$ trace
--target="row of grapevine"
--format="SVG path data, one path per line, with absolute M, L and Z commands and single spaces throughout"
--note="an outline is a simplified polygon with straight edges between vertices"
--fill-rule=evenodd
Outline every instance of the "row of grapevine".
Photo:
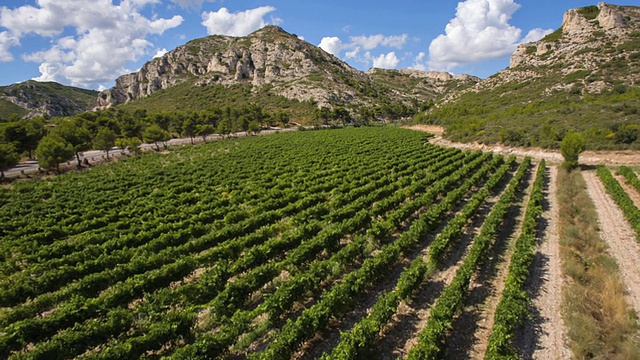
M 539 164 L 535 180 L 530 194 L 523 221 L 521 233 L 515 243 L 515 249 L 511 259 L 503 293 L 496 309 L 494 323 L 488 344 L 487 352 L 484 358 L 491 359 L 518 358 L 518 352 L 510 342 L 517 327 L 521 325 L 525 320 L 531 316 L 528 307 L 531 299 L 525 288 L 525 283 L 530 276 L 537 245 L 537 232 L 543 210 L 545 173 L 546 169 L 546 163 L 544 159 Z
M 623 212 L 636 233 L 636 237 L 640 240 L 640 211 L 620 184 L 613 176 L 610 170 L 604 166 L 598 166 L 596 170 L 598 176 L 604 185 L 605 189 L 612 197 Z
M 287 322 L 274 341 L 261 353 L 253 354 L 252 358 L 259 359 L 287 359 L 304 341 L 317 332 L 327 328 L 330 318 L 343 315 L 353 307 L 364 290 L 368 288 L 376 281 L 387 274 L 388 269 L 396 264 L 401 255 L 415 248 L 437 225 L 443 218 L 462 198 L 478 180 L 472 176 L 454 191 L 449 192 L 447 196 L 441 203 L 425 212 L 412 224 L 408 231 L 402 234 L 395 242 L 385 245 L 374 257 L 367 259 L 359 269 L 349 274 L 338 284 L 322 296 L 318 303 L 307 309 L 294 321 Z M 445 182 L 452 182 L 464 177 L 468 173 L 463 169 L 443 180 L 441 186 L 445 187 Z M 434 191 L 434 187 L 427 191 Z
M 270 320 L 274 321 L 305 293 L 321 282 L 326 280 L 331 271 L 339 267 L 343 267 L 354 260 L 353 256 L 362 251 L 366 238 L 358 237 L 352 242 L 346 246 L 328 260 L 313 263 L 308 272 L 296 274 L 295 269 L 290 268 L 293 276 L 289 281 L 282 283 L 275 293 L 267 297 L 263 303 L 251 312 L 236 312 L 229 322 L 223 325 L 224 330 L 213 336 L 206 335 L 198 340 L 194 347 L 185 347 L 179 352 L 179 356 L 194 356 L 199 353 L 211 353 L 229 346 L 234 339 L 245 331 L 251 320 L 263 313 L 269 314 Z M 415 209 L 426 205 L 433 201 L 434 197 L 438 191 L 428 192 L 405 204 L 388 216 L 395 219 L 397 214 L 411 215 L 405 209 Z M 486 155 L 474 160 L 461 169 L 468 171 L 487 160 Z M 438 169 L 434 175 L 442 175 L 446 173 L 450 173 L 455 169 L 459 169 L 459 165 L 455 164 Z M 424 179 L 433 182 L 440 177 L 430 176 Z M 374 233 L 368 233 L 372 236 L 380 236 L 379 232 Z M 377 223 L 373 223 L 370 229 L 375 228 Z
M 429 268 L 433 267 L 419 255 L 402 273 L 394 290 L 380 295 L 367 316 L 359 322 L 350 330 L 341 334 L 341 341 L 330 354 L 324 354 L 323 359 L 355 359 L 372 355 L 370 351 L 379 333 L 396 312 L 400 301 L 408 299 L 429 276 Z M 503 178 L 507 171 L 511 168 L 514 158 L 512 158 L 495 172 L 482 188 L 475 193 L 456 217 L 448 223 L 432 243 L 429 249 L 429 255 L 433 250 L 435 244 L 442 244 L 440 248 L 446 248 L 448 244 L 452 243 L 455 237 L 459 237 L 470 218 L 475 215 L 480 206 Z M 432 261 L 440 256 L 433 256 Z
M 418 335 L 418 344 L 409 351 L 407 358 L 411 360 L 416 359 L 437 359 L 442 349 L 442 345 L 451 326 L 454 316 L 460 308 L 467 294 L 470 281 L 472 276 L 476 271 L 478 265 L 493 245 L 501 224 L 503 223 L 510 208 L 517 197 L 517 190 L 529 166 L 530 159 L 527 159 L 512 179 L 507 188 L 493 208 L 483 224 L 479 235 L 475 237 L 472 245 L 467 255 L 452 281 L 444 290 L 442 294 L 430 310 L 429 318 L 426 326 Z
M 228 140 L 122 160 L 111 165 L 36 182 L 16 183 L 0 207 L 0 274 L 0 357 L 22 359 L 171 357 L 177 359 L 204 358 L 243 353 L 254 340 L 266 346 L 263 352 L 247 355 L 258 358 L 285 358 L 318 331 L 325 331 L 333 321 L 350 311 L 368 291 L 378 287 L 391 268 L 404 269 L 403 257 L 412 257 L 432 240 L 443 243 L 433 263 L 444 257 L 455 241 L 452 225 L 444 226 L 455 210 L 468 218 L 512 167 L 513 161 L 489 154 L 441 148 L 425 142 L 424 135 L 407 130 L 366 128 L 310 132 Z M 412 280 L 402 275 L 402 294 L 406 298 Z M 433 233 L 443 226 L 448 235 Z
M 640 180 L 635 172 L 630 168 L 626 166 L 622 166 L 618 169 L 617 173 L 623 176 L 628 183 L 638 191 L 640 192 Z

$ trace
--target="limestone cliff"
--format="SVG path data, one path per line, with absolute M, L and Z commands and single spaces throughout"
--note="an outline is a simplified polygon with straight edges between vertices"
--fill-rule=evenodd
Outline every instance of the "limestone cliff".
M 640 8 L 629 6 L 618 6 L 605 3 L 600 3 L 596 6 L 568 10 L 564 15 L 561 28 L 539 41 L 519 45 L 511 58 L 509 68 L 495 75 L 481 85 L 485 87 L 493 87 L 501 83 L 554 76 L 559 80 L 572 74 L 569 78 L 577 81 L 561 82 L 555 81 L 548 90 L 580 86 L 583 93 L 592 93 L 611 88 L 616 82 L 631 85 L 640 81 L 640 72 L 633 70 L 638 68 L 638 60 L 640 52 Z
M 452 88 L 446 85 L 452 83 L 475 84 L 479 78 L 464 76 L 453 76 L 447 73 L 431 73 L 412 70 L 399 70 L 398 75 L 418 79 L 424 89 L 413 92 L 406 92 L 395 82 L 379 82 L 376 75 L 387 71 L 376 69 L 366 73 L 353 68 L 329 53 L 275 26 L 268 26 L 245 37 L 211 36 L 192 41 L 146 63 L 138 72 L 122 76 L 117 79 L 113 88 L 101 92 L 98 97 L 98 108 L 105 108 L 143 98 L 163 89 L 187 82 L 194 86 L 218 84 L 228 86 L 241 84 L 248 86 L 255 93 L 268 89 L 269 93 L 283 96 L 289 99 L 303 101 L 311 100 L 319 106 L 332 107 L 336 105 L 372 105 L 381 97 L 412 104 L 416 102 L 433 102 L 438 96 Z
M 195 86 L 210 84 L 232 85 L 241 83 L 250 84 L 255 92 L 267 84 L 273 93 L 301 101 L 313 99 L 320 104 L 357 102 L 357 87 L 353 83 L 370 83 L 371 79 L 365 74 L 349 66 L 335 57 L 275 26 L 268 26 L 245 37 L 211 36 L 195 40 L 145 64 L 138 72 L 122 76 L 117 79 L 114 87 L 99 93 L 98 106 L 104 108 L 148 96 L 159 90 L 164 89 L 188 80 L 193 80 Z

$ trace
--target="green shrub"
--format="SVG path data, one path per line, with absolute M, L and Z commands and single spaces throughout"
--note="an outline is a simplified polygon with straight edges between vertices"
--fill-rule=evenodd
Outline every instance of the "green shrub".
M 579 13 L 586 18 L 590 20 L 596 19 L 600 13 L 600 9 L 596 6 L 591 5 L 593 6 L 588 6 L 578 9 L 578 13 Z
M 563 34 L 563 32 L 562 28 L 560 28 L 558 29 L 552 33 L 545 36 L 542 40 L 542 41 L 553 42 L 558 42 L 561 38 Z

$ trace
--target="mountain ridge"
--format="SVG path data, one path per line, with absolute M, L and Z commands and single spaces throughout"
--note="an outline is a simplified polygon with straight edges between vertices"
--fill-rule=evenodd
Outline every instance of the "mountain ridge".
M 37 116 L 56 117 L 71 116 L 86 111 L 90 110 L 96 106 L 97 91 L 90 90 L 67 86 L 54 82 L 39 82 L 32 80 L 27 81 L 6 86 L 0 86 L 0 118 L 8 119 L 14 114 L 20 117 L 32 117 Z
M 524 146 L 558 147 L 563 135 L 570 131 L 578 131 L 586 138 L 589 148 L 610 148 L 622 146 L 640 147 L 640 99 L 640 7 L 600 3 L 596 5 L 568 10 L 564 15 L 562 27 L 539 41 L 520 45 L 512 56 L 509 67 L 465 90 L 449 94 L 427 112 L 419 115 L 422 122 L 444 125 L 451 140 Z
M 227 86 L 245 85 L 254 93 L 258 93 L 266 87 L 272 93 L 296 101 L 311 101 L 321 107 L 374 105 L 380 96 L 387 97 L 394 101 L 409 103 L 417 101 L 433 102 L 446 87 L 434 85 L 430 91 L 407 94 L 393 89 L 394 83 L 375 82 L 375 73 L 383 77 L 387 70 L 375 69 L 365 72 L 355 69 L 336 57 L 276 26 L 267 26 L 245 37 L 235 37 L 215 35 L 193 40 L 147 63 L 137 72 L 118 77 L 115 86 L 100 93 L 97 108 L 102 109 L 147 97 L 160 90 L 165 90 L 190 80 L 194 86 L 221 85 Z M 427 73 L 417 76 L 418 70 L 390 70 L 404 79 L 421 78 L 425 81 L 444 83 L 454 80 L 458 83 L 472 85 L 480 79 L 470 76 L 454 77 L 447 73 Z

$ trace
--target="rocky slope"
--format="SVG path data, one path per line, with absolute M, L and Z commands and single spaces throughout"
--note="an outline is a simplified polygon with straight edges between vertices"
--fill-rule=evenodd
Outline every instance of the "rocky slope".
M 453 75 L 447 72 L 423 71 L 410 69 L 390 70 L 373 68 L 366 72 L 373 80 L 391 90 L 396 96 L 408 99 L 417 98 L 425 102 L 431 103 L 436 101 L 444 95 L 456 92 L 470 87 L 480 82 L 480 78 L 469 75 Z
M 394 88 L 394 83 L 377 83 L 371 75 L 354 69 L 334 56 L 313 45 L 306 42 L 276 26 L 268 26 L 245 37 L 211 36 L 195 40 L 145 64 L 138 72 L 122 76 L 117 79 L 114 87 L 99 93 L 98 108 L 105 108 L 150 96 L 158 91 L 189 82 L 194 86 L 219 84 L 227 86 L 242 85 L 250 87 L 253 93 L 266 91 L 292 100 L 305 101 L 313 100 L 319 106 L 370 105 L 381 95 L 396 101 L 410 102 L 411 98 L 416 98 L 420 101 L 432 101 L 446 89 L 446 83 L 454 78 L 447 74 L 435 77 L 403 73 L 406 78 L 424 77 L 423 82 L 433 83 L 431 91 L 412 94 Z
M 145 64 L 138 72 L 122 76 L 117 79 L 114 87 L 99 93 L 98 106 L 103 108 L 128 102 L 151 95 L 157 91 L 191 80 L 194 86 L 213 84 L 231 85 L 240 84 L 250 85 L 256 91 L 265 86 L 270 86 L 275 94 L 302 101 L 313 99 L 321 105 L 358 101 L 358 87 L 370 86 L 370 78 L 342 62 L 333 56 L 275 26 L 268 26 L 245 37 L 211 36 L 195 40 Z
M 29 81 L 1 87 L 0 88 L 0 109 L 4 110 L 0 117 L 8 119 L 11 114 L 16 114 L 21 117 L 25 116 L 30 117 L 37 116 L 58 117 L 69 116 L 90 110 L 96 106 L 96 99 L 98 92 L 89 90 L 66 86 L 53 82 L 44 82 Z
M 605 3 L 600 3 L 596 6 L 568 10 L 564 15 L 562 27 L 540 41 L 519 45 L 511 58 L 509 68 L 491 77 L 477 86 L 476 90 L 491 89 L 510 81 L 524 82 L 538 79 L 549 83 L 542 95 L 548 95 L 558 90 L 566 90 L 579 91 L 583 94 L 592 93 L 599 93 L 605 90 L 610 90 L 617 85 L 633 85 L 640 82 L 640 20 L 640 7 L 618 6 Z
M 593 149 L 612 148 L 640 148 L 640 7 L 614 5 L 601 2 L 597 5 L 568 10 L 564 15 L 562 27 L 540 41 L 519 45 L 512 56 L 509 67 L 467 89 L 450 93 L 421 117 L 424 122 L 440 124 L 447 126 L 447 136 L 454 140 L 524 146 L 558 147 L 563 135 L 569 131 L 579 131 L 586 140 L 587 146 Z

